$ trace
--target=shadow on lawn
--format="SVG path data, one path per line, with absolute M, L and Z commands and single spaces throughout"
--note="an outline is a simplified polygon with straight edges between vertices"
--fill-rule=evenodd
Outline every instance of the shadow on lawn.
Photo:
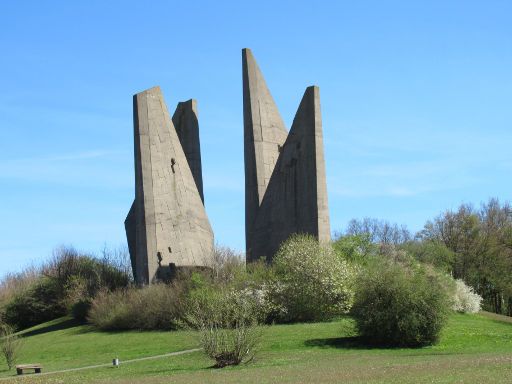
M 316 339 L 307 340 L 303 343 L 307 346 L 312 347 L 330 348 L 349 349 L 398 349 L 401 347 L 393 346 L 386 346 L 371 344 L 366 340 L 358 336 L 350 336 L 348 337 Z
M 358 336 L 353 336 L 349 337 L 332 338 L 318 339 L 313 339 L 307 340 L 303 343 L 308 347 L 333 348 L 351 350 L 399 350 L 403 352 L 409 351 L 402 356 L 420 356 L 425 355 L 432 356 L 434 355 L 445 356 L 457 354 L 459 352 L 437 350 L 433 350 L 428 346 L 409 346 L 387 345 L 381 345 L 373 344 Z
M 23 333 L 23 337 L 28 337 L 55 331 L 67 329 L 74 327 L 81 324 L 76 320 L 74 319 L 66 319 L 60 322 L 51 324 L 47 326 Z

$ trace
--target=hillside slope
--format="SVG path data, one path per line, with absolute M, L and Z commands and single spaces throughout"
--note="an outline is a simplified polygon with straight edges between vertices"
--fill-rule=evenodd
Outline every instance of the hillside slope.
M 81 371 L 22 379 L 26 383 L 81 383 L 85 382 L 146 383 L 167 383 L 171 377 L 173 382 L 193 383 L 212 382 L 227 383 L 252 382 L 257 383 L 296 382 L 411 383 L 483 383 L 487 382 L 500 383 L 510 382 L 512 371 L 512 324 L 506 318 L 483 313 L 476 315 L 453 315 L 438 345 L 419 349 L 390 349 L 370 348 L 360 345 L 355 337 L 353 321 L 347 318 L 332 322 L 273 326 L 264 328 L 261 349 L 257 360 L 247 365 L 219 370 L 208 369 L 212 363 L 199 352 L 122 365 L 123 361 L 131 359 L 197 348 L 197 335 L 190 331 L 168 332 L 96 332 L 90 326 L 76 325 L 72 320 L 65 318 L 41 325 L 25 331 L 25 344 L 20 363 L 42 363 L 46 372 L 107 363 L 117 356 L 121 361 L 121 368 L 105 367 Z M 0 382 L 17 382 L 22 380 L 14 378 L 6 379 L 15 373 L 6 371 L 6 364 L 0 364 Z

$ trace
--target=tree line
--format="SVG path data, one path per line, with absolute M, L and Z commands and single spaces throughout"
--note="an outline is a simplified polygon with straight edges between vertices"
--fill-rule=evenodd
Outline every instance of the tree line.
M 501 203 L 497 198 L 493 198 L 477 207 L 470 204 L 462 204 L 455 210 L 447 210 L 425 224 L 422 230 L 413 235 L 406 227 L 380 220 L 368 218 L 350 221 L 346 231 L 341 235 L 361 237 L 371 244 L 378 246 L 381 250 L 391 247 L 406 252 L 420 261 L 429 263 L 451 275 L 456 279 L 462 279 L 484 298 L 483 309 L 497 313 L 512 316 L 512 208 L 509 202 Z

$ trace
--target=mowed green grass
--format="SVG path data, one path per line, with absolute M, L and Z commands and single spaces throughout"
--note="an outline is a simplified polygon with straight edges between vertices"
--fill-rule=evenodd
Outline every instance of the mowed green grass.
M 340 383 L 512 383 L 512 324 L 508 318 L 486 314 L 472 315 L 453 315 L 444 331 L 439 344 L 431 347 L 412 349 L 365 348 L 356 342 L 353 321 L 348 318 L 326 323 L 279 325 L 264 328 L 260 350 L 256 360 L 250 364 L 222 369 L 211 369 L 212 363 L 199 352 L 189 354 L 127 364 L 118 368 L 108 367 L 36 377 L 14 378 L 0 382 L 53 383 L 237 383 Z M 28 330 L 25 340 L 25 347 L 19 363 L 43 363 L 45 372 L 97 364 L 108 363 L 115 357 L 125 360 L 189 349 L 197 348 L 197 335 L 192 332 L 121 332 L 109 333 L 97 332 L 88 326 L 77 326 L 65 318 Z M 14 374 L 4 364 L 0 366 L 0 377 L 5 378 Z

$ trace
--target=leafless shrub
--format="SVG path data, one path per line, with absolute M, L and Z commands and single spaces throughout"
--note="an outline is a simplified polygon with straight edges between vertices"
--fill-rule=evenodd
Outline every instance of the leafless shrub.
M 116 248 L 110 248 L 105 244 L 101 252 L 101 259 L 104 264 L 111 266 L 122 272 L 124 274 L 129 278 L 130 282 L 133 282 L 133 277 L 131 261 L 127 245 L 122 245 Z
M 213 280 L 217 282 L 223 283 L 234 280 L 236 276 L 240 274 L 245 268 L 245 261 L 242 254 L 228 247 L 216 245 L 212 252 L 212 256 L 207 264 L 210 269 Z
M 158 284 L 142 287 L 133 287 L 112 292 L 106 291 L 100 292 L 92 302 L 88 317 L 89 322 L 101 330 L 144 329 L 148 330 L 157 329 L 175 329 L 179 327 L 183 316 L 184 288 L 180 282 L 176 282 L 172 285 Z
M 13 273 L 5 275 L 0 282 L 0 309 L 6 304 L 11 301 L 14 297 L 19 295 L 25 292 L 33 286 L 40 276 L 39 270 L 35 267 L 30 267 L 19 273 Z
M 199 330 L 201 343 L 205 354 L 215 361 L 215 367 L 221 368 L 227 366 L 250 362 L 254 357 L 256 348 L 261 336 L 261 329 L 257 327 L 260 309 L 256 300 L 245 292 L 218 286 L 199 290 L 192 293 L 188 306 L 186 319 L 189 325 Z

